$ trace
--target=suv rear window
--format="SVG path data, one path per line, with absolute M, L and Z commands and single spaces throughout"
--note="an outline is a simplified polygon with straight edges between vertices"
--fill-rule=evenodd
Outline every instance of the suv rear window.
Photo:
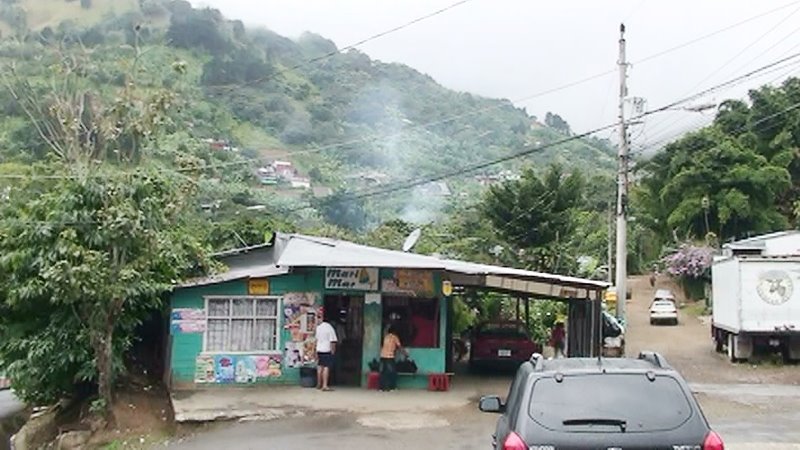
M 478 330 L 477 335 L 481 337 L 494 338 L 527 338 L 527 334 L 521 325 L 505 324 L 490 324 Z
M 530 417 L 541 426 L 554 431 L 590 432 L 621 432 L 620 426 L 608 424 L 617 421 L 625 421 L 625 432 L 648 432 L 673 430 L 684 424 L 692 415 L 692 408 L 680 384 L 671 376 L 656 376 L 652 382 L 643 374 L 582 374 L 578 375 L 565 375 L 561 383 L 550 377 L 538 379 L 533 386 L 529 411 Z

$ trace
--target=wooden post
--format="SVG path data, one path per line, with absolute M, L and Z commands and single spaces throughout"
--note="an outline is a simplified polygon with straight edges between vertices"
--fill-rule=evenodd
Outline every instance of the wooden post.
M 520 309 L 520 297 L 516 297 L 516 319 L 519 323 L 520 319 L 521 312 Z
M 524 306 L 525 319 L 526 329 L 530 331 L 530 297 L 525 297 L 525 308 Z

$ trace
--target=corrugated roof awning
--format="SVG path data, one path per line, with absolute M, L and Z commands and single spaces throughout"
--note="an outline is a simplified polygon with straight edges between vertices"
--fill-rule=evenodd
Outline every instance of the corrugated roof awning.
M 412 269 L 439 271 L 444 273 L 457 285 L 479 287 L 505 291 L 527 296 L 539 296 L 555 298 L 599 299 L 600 292 L 610 286 L 606 282 L 512 268 L 454 260 L 366 246 L 345 241 L 294 234 L 275 233 L 269 246 L 258 246 L 238 252 L 228 252 L 222 255 L 235 264 L 228 272 L 188 281 L 179 287 L 185 287 L 224 282 L 244 278 L 266 277 L 284 274 L 295 268 L 354 267 Z M 254 258 L 241 257 L 242 253 L 263 251 L 263 255 Z

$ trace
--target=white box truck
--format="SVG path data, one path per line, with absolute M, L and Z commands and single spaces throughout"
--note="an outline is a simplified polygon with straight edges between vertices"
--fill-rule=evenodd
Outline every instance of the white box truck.
M 756 349 L 781 352 L 785 360 L 800 360 L 800 256 L 728 255 L 715 259 L 712 268 L 712 293 L 713 311 L 712 334 L 718 353 L 727 349 L 728 358 L 733 362 L 750 358 Z

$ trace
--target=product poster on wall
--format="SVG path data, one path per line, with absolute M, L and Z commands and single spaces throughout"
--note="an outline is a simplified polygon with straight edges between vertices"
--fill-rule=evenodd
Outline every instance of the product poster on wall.
M 304 333 L 314 333 L 320 308 L 316 306 L 317 302 L 317 294 L 312 292 L 296 292 L 285 294 L 283 298 L 284 318 L 285 329 L 297 329 Z
M 302 366 L 304 361 L 303 354 L 304 353 L 303 342 L 287 342 L 285 347 L 284 356 L 286 363 L 287 368 L 298 368 Z
M 285 329 L 289 330 L 289 340 L 284 348 L 284 356 L 286 360 L 287 367 L 296 368 L 308 364 L 316 364 L 315 337 L 316 328 L 323 315 L 323 308 L 318 305 L 318 294 L 314 292 L 295 292 L 285 294 L 283 300 Z
M 235 369 L 235 383 L 254 383 L 256 380 L 256 361 L 254 357 L 248 356 L 241 356 L 236 358 Z
M 216 381 L 215 372 L 215 362 L 213 356 L 201 355 L 196 358 L 195 377 L 195 383 L 213 383 Z
M 214 357 L 215 375 L 215 379 L 216 383 L 232 383 L 236 380 L 235 371 L 234 359 L 232 356 L 222 355 L 218 355 Z
M 176 308 L 171 313 L 171 329 L 173 334 L 184 333 L 203 333 L 206 328 L 206 313 L 204 309 L 184 308 Z
M 277 355 L 261 355 L 250 357 L 254 362 L 256 373 L 256 378 L 259 379 L 278 377 L 282 376 L 281 361 L 281 356 Z

